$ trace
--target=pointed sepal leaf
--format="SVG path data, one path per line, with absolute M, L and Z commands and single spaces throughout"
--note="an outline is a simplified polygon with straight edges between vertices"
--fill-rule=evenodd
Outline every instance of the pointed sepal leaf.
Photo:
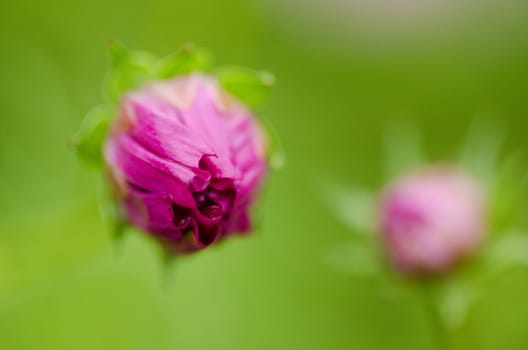
M 491 248 L 486 257 L 489 266 L 494 274 L 499 274 L 513 267 L 528 267 L 528 235 L 526 232 L 518 231 L 511 231 L 503 234 L 503 236 L 495 240 L 492 245 Z
M 500 152 L 505 140 L 505 130 L 499 125 L 491 120 L 479 119 L 475 119 L 470 127 L 459 156 L 459 162 L 463 167 L 477 176 L 479 176 L 486 185 L 492 185 L 497 168 L 499 164 Z
M 242 67 L 233 66 L 218 69 L 215 74 L 222 87 L 229 93 L 247 105 L 252 108 L 258 108 L 266 102 L 275 83 L 275 78 L 273 74 L 265 71 L 259 71 Z
M 327 185 L 328 189 L 324 193 L 323 199 L 335 215 L 355 234 L 361 236 L 365 235 L 370 236 L 376 231 L 376 195 L 367 190 L 357 187 L 345 186 L 338 184 Z
M 524 213 L 525 207 L 523 203 L 528 195 L 528 177 L 526 174 L 526 157 L 520 153 L 514 153 L 504 160 L 495 170 L 493 176 L 493 182 L 489 189 L 491 198 L 490 203 L 490 211 L 492 228 L 500 233 L 501 230 L 510 229 L 515 226 L 526 224 L 523 221 L 526 216 Z
M 116 196 L 112 190 L 111 185 L 107 179 L 102 179 L 99 189 L 99 207 L 100 211 L 111 237 L 114 241 L 118 241 L 123 238 L 129 225 L 121 208 L 116 200 Z
M 267 143 L 267 148 L 266 152 L 269 165 L 273 170 L 277 170 L 283 168 L 286 162 L 286 154 L 278 133 L 271 122 L 265 118 L 260 118 L 260 120 L 264 130 Z
M 101 105 L 92 109 L 87 115 L 83 121 L 80 130 L 71 138 L 71 144 L 75 147 L 80 158 L 90 164 L 96 165 L 100 165 L 102 161 L 102 147 L 111 121 L 115 112 L 113 107 L 109 105 Z
M 213 61 L 211 53 L 205 49 L 196 47 L 190 44 L 186 44 L 177 52 L 160 59 L 157 64 L 157 72 L 156 74 L 158 78 L 165 79 L 180 75 L 198 71 L 202 72 L 210 69 Z
M 399 176 L 403 173 L 417 167 L 424 162 L 423 149 L 419 131 L 414 125 L 408 122 L 401 121 L 389 123 L 384 132 L 383 138 L 385 155 L 384 163 L 385 171 L 385 178 L 390 179 Z
M 155 78 L 157 63 L 155 56 L 145 52 L 134 51 L 134 52 L 127 50 L 124 46 L 112 41 L 109 45 L 110 69 L 106 78 L 106 96 L 110 101 L 115 102 L 126 92 L 137 87 L 146 82 Z

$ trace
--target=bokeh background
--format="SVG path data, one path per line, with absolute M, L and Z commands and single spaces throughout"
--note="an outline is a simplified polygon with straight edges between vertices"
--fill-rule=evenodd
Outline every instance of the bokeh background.
M 365 283 L 326 264 L 326 252 L 350 235 L 320 199 L 321 180 L 357 184 L 375 189 L 382 172 L 382 136 L 385 124 L 406 119 L 419 127 L 431 156 L 438 159 L 452 155 L 460 146 L 471 120 L 483 117 L 499 122 L 508 130 L 505 152 L 528 147 L 528 4 L 522 0 L 246 0 L 104 0 L 78 1 L 0 0 L 0 349 L 406 349 L 434 349 L 431 332 L 421 307 L 411 295 L 388 299 Z M 272 122 L 286 151 L 286 167 L 272 175 L 261 210 L 261 221 L 258 232 L 178 261 L 168 278 L 160 266 L 156 249 L 149 240 L 137 234 L 129 235 L 118 247 L 113 244 L 98 211 L 96 195 L 98 174 L 82 166 L 66 143 L 89 108 L 100 101 L 102 77 L 106 69 L 106 44 L 109 39 L 118 39 L 130 47 L 167 55 L 186 41 L 212 49 L 219 64 L 237 64 L 273 71 L 279 80 L 270 102 L 260 113 Z M 518 268 L 502 276 L 481 298 L 454 340 L 460 349 L 528 349 L 528 271 Z

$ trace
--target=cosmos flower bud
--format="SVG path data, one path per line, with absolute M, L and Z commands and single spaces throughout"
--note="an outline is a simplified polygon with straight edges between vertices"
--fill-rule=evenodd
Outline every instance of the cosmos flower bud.
M 226 236 L 236 232 L 247 232 L 250 228 L 249 210 L 267 171 L 266 152 L 266 141 L 260 125 L 247 108 L 222 90 L 214 78 L 196 73 L 165 80 L 149 83 L 126 94 L 121 98 L 117 116 L 112 125 L 104 147 L 104 158 L 118 202 L 128 221 L 154 236 L 173 252 L 192 251 L 203 248 Z
M 391 263 L 400 271 L 411 274 L 433 274 L 443 272 L 475 251 L 482 240 L 486 230 L 486 207 L 484 194 L 478 182 L 471 177 L 453 168 L 438 166 L 421 170 L 403 177 L 388 186 L 382 195 L 380 213 L 382 237 Z

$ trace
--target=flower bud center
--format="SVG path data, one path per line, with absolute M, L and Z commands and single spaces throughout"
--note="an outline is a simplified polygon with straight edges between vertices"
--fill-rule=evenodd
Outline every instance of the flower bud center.
M 234 197 L 234 190 L 230 189 L 224 190 L 217 190 L 210 186 L 206 190 L 194 193 L 194 198 L 199 212 L 204 216 L 212 220 L 217 220 L 226 219 L 230 211 Z

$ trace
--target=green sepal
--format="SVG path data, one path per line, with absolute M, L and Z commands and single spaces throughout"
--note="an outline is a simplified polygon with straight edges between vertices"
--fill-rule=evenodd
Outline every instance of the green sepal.
M 499 232 L 526 225 L 525 214 L 525 199 L 528 195 L 528 176 L 526 176 L 526 167 L 524 166 L 526 157 L 520 153 L 514 153 L 507 158 L 502 163 L 495 167 L 494 175 L 490 184 L 490 203 L 491 227 L 493 231 Z
M 259 71 L 248 68 L 233 66 L 216 69 L 215 74 L 221 86 L 229 93 L 247 105 L 252 108 L 258 108 L 266 102 L 275 83 L 275 78 L 273 74 L 265 71 Z
M 106 91 L 106 97 L 109 101 L 116 102 L 124 93 L 137 87 L 150 80 L 155 79 L 156 75 L 157 60 L 155 56 L 145 52 L 135 51 L 133 52 L 128 50 L 123 46 L 115 42 L 109 42 L 110 69 L 106 77 L 105 85 Z
M 120 240 L 125 234 L 129 225 L 126 219 L 122 209 L 116 199 L 115 193 L 112 189 L 108 179 L 104 178 L 100 182 L 98 199 L 99 207 L 103 219 L 112 239 L 116 241 Z
M 390 180 L 401 175 L 407 171 L 411 171 L 421 166 L 425 161 L 424 152 L 420 133 L 416 126 L 407 121 L 401 120 L 389 122 L 385 128 L 383 136 L 385 179 Z
M 267 145 L 266 153 L 269 166 L 274 170 L 279 170 L 285 165 L 286 161 L 286 155 L 284 149 L 277 132 L 270 121 L 265 118 L 260 118 L 261 123 L 263 127 L 265 134 Z
M 114 107 L 110 105 L 101 105 L 92 109 L 83 120 L 80 130 L 71 138 L 71 144 L 75 147 L 79 157 L 88 163 L 94 165 L 100 165 L 102 161 L 102 146 L 108 131 L 109 125 L 115 113 Z
M 156 71 L 156 76 L 161 79 L 171 78 L 175 76 L 185 74 L 196 71 L 206 71 L 210 69 L 212 65 L 212 55 L 208 50 L 196 47 L 191 44 L 186 44 L 181 47 L 179 51 L 163 58 L 158 61 Z
M 480 179 L 484 186 L 492 186 L 496 176 L 497 168 L 500 164 L 501 148 L 503 147 L 506 135 L 503 127 L 495 122 L 491 120 L 481 118 L 477 118 L 472 122 L 459 155 L 458 163 L 465 169 Z

